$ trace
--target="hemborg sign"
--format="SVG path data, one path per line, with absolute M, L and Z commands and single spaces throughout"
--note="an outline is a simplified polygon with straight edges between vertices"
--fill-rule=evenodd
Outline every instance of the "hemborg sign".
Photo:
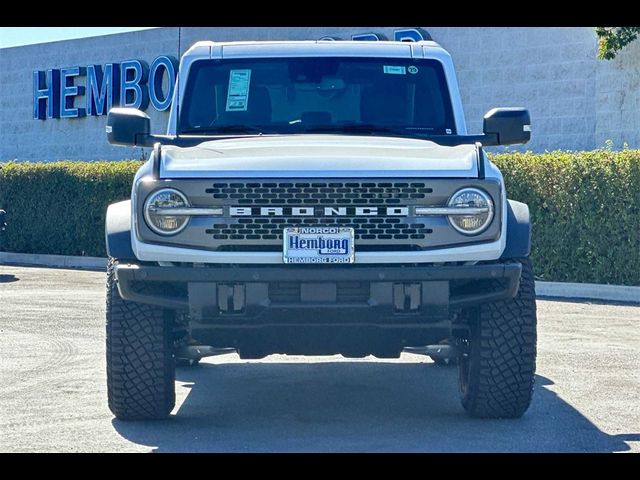
M 174 57 L 163 55 L 157 57 L 150 65 L 141 60 L 129 60 L 118 63 L 108 63 L 104 66 L 92 64 L 85 67 L 73 67 L 33 72 L 33 118 L 43 120 L 47 118 L 76 118 L 88 115 L 93 116 L 105 115 L 112 106 L 132 107 L 147 110 L 149 101 L 157 111 L 167 110 L 171 104 L 178 68 L 178 62 Z M 74 107 L 74 98 L 80 95 L 86 95 L 85 107 Z M 86 77 L 86 86 L 75 85 L 76 77 Z M 163 79 L 165 75 L 169 78 L 167 91 L 163 92 Z
M 162 55 L 155 58 L 150 67 L 145 61 L 135 59 L 102 65 L 92 64 L 85 67 L 78 66 L 65 68 L 33 71 L 33 118 L 41 120 L 53 118 L 73 118 L 106 115 L 113 106 L 130 107 L 146 110 L 150 102 L 157 111 L 165 111 L 170 107 L 177 77 L 178 61 L 172 56 Z M 430 35 L 421 28 L 408 28 L 394 31 L 394 40 L 412 42 L 431 39 Z M 350 39 L 361 41 L 374 41 L 387 40 L 383 34 L 374 33 L 353 34 Z M 82 95 L 86 97 L 84 107 L 75 107 L 75 98 Z M 86 77 L 85 85 L 75 85 L 77 77 Z M 163 79 L 167 75 L 167 91 L 163 92 Z M 319 40 L 340 40 L 339 38 L 325 36 Z

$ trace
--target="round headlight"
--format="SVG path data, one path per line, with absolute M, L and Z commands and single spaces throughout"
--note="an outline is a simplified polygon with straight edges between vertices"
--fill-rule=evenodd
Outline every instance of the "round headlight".
M 484 191 L 474 188 L 465 188 L 456 192 L 450 199 L 448 203 L 448 207 L 453 207 L 460 208 L 460 213 L 453 214 L 448 216 L 450 224 L 458 231 L 464 234 L 469 235 L 479 234 L 487 228 L 493 219 L 494 211 L 493 203 L 489 195 Z M 465 214 L 464 208 L 474 209 L 472 214 Z
M 171 209 L 178 208 L 184 208 L 190 206 L 186 196 L 179 191 L 171 188 L 166 188 L 155 192 L 150 195 L 146 201 L 144 207 L 144 217 L 146 222 L 150 229 L 159 234 L 164 235 L 171 235 L 179 233 L 186 227 L 190 217 L 183 215 L 171 215 Z

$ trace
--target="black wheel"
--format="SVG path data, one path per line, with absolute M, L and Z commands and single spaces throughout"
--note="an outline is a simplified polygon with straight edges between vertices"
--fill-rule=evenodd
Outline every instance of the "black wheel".
M 114 273 L 115 259 L 109 259 L 107 274 L 106 327 L 107 375 L 108 404 L 111 411 L 117 418 L 124 420 L 147 419 L 159 419 L 167 417 L 175 405 L 175 365 L 173 357 L 172 320 L 171 313 L 158 307 L 123 300 L 119 294 Z
M 466 411 L 473 417 L 492 418 L 517 418 L 522 416 L 528 408 L 531 402 L 536 364 L 536 311 L 534 279 L 532 265 L 529 258 L 514 259 L 522 263 L 522 273 L 517 294 L 513 299 L 486 304 L 470 313 L 470 332 L 458 356 L 459 368 L 459 386 L 462 404 Z

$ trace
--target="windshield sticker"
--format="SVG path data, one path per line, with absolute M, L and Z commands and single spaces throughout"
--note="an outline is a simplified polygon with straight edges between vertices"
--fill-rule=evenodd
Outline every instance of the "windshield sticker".
M 226 109 L 227 112 L 240 111 L 247 111 L 251 73 L 251 69 L 243 69 L 241 70 L 231 70 L 230 73 Z
M 407 69 L 410 74 L 417 74 L 418 72 L 418 67 L 411 65 L 413 66 L 409 66 Z
M 382 67 L 385 74 L 396 74 L 405 75 L 406 73 L 406 67 L 402 66 L 388 66 L 386 65 Z

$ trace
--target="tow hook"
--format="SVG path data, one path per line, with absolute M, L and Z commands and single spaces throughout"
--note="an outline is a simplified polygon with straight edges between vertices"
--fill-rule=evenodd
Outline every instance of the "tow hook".
M 202 358 L 212 356 L 237 352 L 235 348 L 217 348 L 205 345 L 185 345 L 179 347 L 174 350 L 174 357 L 179 364 L 183 364 L 185 363 L 191 366 L 198 363 Z
M 405 347 L 404 352 L 415 354 L 420 354 L 429 356 L 434 359 L 451 360 L 457 357 L 458 350 L 457 350 L 456 346 L 448 344 L 439 344 L 437 345 L 430 345 L 418 347 Z

